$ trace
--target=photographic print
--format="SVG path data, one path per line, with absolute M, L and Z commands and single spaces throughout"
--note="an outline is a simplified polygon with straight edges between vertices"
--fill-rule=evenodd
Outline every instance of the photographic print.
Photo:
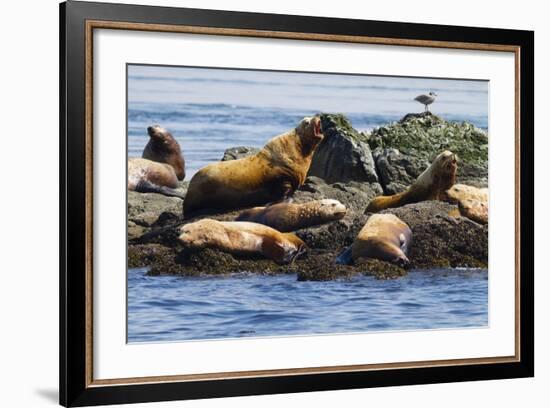
M 130 343 L 388 331 L 486 327 L 488 323 L 488 80 L 426 78 L 127 64 L 128 241 L 127 339 Z

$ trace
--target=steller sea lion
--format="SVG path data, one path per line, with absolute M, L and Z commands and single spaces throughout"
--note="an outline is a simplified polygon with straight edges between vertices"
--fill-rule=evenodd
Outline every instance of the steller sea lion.
M 306 250 L 305 243 L 293 233 L 282 233 L 270 227 L 256 223 L 235 221 L 229 222 L 224 222 L 206 218 L 195 222 L 183 225 L 180 229 L 179 241 L 187 248 L 197 249 L 212 248 L 236 254 L 259 254 L 280 264 L 292 263 L 296 258 Z
M 179 143 L 175 139 L 170 132 L 158 125 L 147 127 L 147 131 L 150 138 L 143 151 L 142 158 L 161 163 L 167 163 L 173 167 L 178 180 L 183 180 L 185 177 L 185 163 Z
M 372 258 L 394 263 L 404 266 L 410 263 L 407 254 L 409 246 L 412 241 L 412 232 L 407 224 L 392 214 L 374 214 L 368 219 L 351 246 L 341 253 L 337 258 L 336 262 L 339 264 L 350 264 L 361 258 Z
M 128 182 L 127 184 L 128 190 L 145 193 L 152 192 L 170 196 L 178 197 L 183 199 L 183 195 L 174 189 L 178 187 L 178 180 L 173 167 L 165 163 L 160 163 L 145 159 L 139 158 L 130 158 L 128 161 Z
M 184 217 L 188 218 L 200 214 L 253 206 L 286 199 L 303 183 L 310 166 L 314 151 L 323 138 L 320 118 L 316 116 L 311 118 L 304 118 L 296 128 L 273 138 L 255 155 L 235 160 L 212 163 L 202 168 L 192 177 L 184 203 Z
M 456 184 L 445 192 L 443 200 L 453 204 L 457 204 L 461 215 L 481 224 L 488 224 L 488 207 L 489 193 L 487 188 L 479 188 L 462 184 Z
M 262 224 L 273 228 L 281 232 L 287 232 L 299 229 L 313 226 L 340 219 L 344 217 L 347 211 L 346 207 L 336 200 L 330 199 L 323 199 L 300 204 L 283 202 L 264 207 L 257 207 L 243 211 L 236 219 L 236 221 L 248 221 Z
M 462 184 L 455 184 L 444 193 L 442 200 L 446 201 L 452 204 L 457 204 L 461 200 L 468 199 L 487 203 L 489 197 L 488 188 L 479 188 Z
M 437 156 L 432 163 L 417 179 L 406 191 L 390 196 L 379 196 L 374 198 L 368 205 L 364 213 L 374 212 L 378 212 L 385 209 L 398 207 L 407 204 L 430 200 L 443 200 L 445 191 L 455 184 L 457 167 L 457 158 L 455 154 L 449 151 L 444 151 Z

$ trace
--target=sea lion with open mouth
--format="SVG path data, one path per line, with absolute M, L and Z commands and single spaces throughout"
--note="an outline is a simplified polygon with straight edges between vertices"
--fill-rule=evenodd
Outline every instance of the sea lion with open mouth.
M 455 184 L 457 167 L 457 156 L 453 153 L 449 151 L 444 151 L 437 156 L 432 163 L 417 179 L 406 191 L 390 196 L 379 196 L 374 198 L 367 206 L 365 213 L 373 213 L 389 208 L 394 208 L 413 203 L 430 200 L 440 200 L 444 199 L 445 193 L 449 188 Z
M 255 155 L 235 160 L 212 163 L 202 168 L 192 177 L 184 203 L 184 217 L 189 218 L 196 215 L 261 205 L 271 202 L 281 201 L 291 196 L 297 188 L 303 184 L 310 166 L 314 151 L 323 138 L 320 118 L 317 116 L 309 118 L 305 118 L 293 129 L 269 140 L 265 146 Z
M 195 222 L 183 225 L 180 229 L 179 241 L 187 248 L 194 249 L 212 248 L 231 253 L 245 255 L 258 254 L 272 260 L 281 265 L 291 263 L 306 250 L 306 245 L 302 240 L 292 233 L 282 233 L 265 225 L 249 222 L 232 221 L 226 222 L 206 218 Z

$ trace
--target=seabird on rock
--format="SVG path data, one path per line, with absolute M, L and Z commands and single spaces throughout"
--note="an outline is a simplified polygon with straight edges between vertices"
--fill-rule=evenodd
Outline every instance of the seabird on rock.
M 425 112 L 428 112 L 428 105 L 432 104 L 435 100 L 437 95 L 435 92 L 429 92 L 428 96 L 424 94 L 418 96 L 413 100 L 415 100 L 424 105 L 425 105 Z

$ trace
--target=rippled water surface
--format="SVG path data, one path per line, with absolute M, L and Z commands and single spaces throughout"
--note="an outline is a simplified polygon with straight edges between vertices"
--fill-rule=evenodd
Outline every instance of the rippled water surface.
M 128 271 L 128 342 L 177 341 L 199 339 L 234 338 L 252 336 L 278 336 L 379 331 L 482 327 L 488 325 L 488 274 L 486 270 L 435 270 L 410 272 L 408 276 L 393 280 L 377 280 L 371 277 L 359 276 L 352 279 L 323 282 L 298 282 L 295 275 L 262 276 L 244 273 L 223 277 L 202 277 L 146 276 L 146 269 L 141 268 Z

